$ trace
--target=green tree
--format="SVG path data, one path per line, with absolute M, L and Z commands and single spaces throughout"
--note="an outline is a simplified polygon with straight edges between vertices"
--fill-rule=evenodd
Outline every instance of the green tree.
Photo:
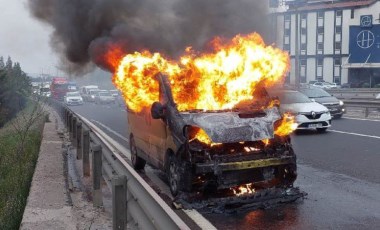
M 0 57 L 0 127 L 4 125 L 4 123 L 15 116 L 15 114 L 25 107 L 26 103 L 31 91 L 30 81 L 26 74 L 22 70 L 21 66 L 17 61 L 15 64 L 9 56 L 5 64 L 3 57 Z

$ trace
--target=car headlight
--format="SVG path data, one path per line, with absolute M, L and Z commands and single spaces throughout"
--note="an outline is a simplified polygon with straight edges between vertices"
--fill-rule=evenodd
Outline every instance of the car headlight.
M 91 95 L 91 98 L 94 98 L 94 95 Z
M 340 107 L 341 106 L 345 105 L 344 104 L 344 103 L 341 99 L 339 102 Z

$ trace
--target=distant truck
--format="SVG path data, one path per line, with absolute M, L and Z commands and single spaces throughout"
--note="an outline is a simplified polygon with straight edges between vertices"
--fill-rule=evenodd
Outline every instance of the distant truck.
M 68 91 L 68 82 L 67 78 L 59 77 L 54 77 L 52 80 L 50 87 L 51 95 L 52 98 L 54 99 L 63 101 L 64 96 L 65 96 Z
M 81 92 L 83 100 L 88 102 L 90 101 L 94 101 L 94 97 L 95 97 L 94 91 L 98 91 L 99 90 L 99 86 L 95 85 L 86 85 L 88 86 L 84 86 L 81 88 Z

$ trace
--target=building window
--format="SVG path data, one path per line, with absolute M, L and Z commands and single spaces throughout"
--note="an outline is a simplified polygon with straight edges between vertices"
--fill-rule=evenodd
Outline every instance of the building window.
M 336 13 L 336 17 L 341 17 L 342 15 L 342 10 L 337 10 Z
M 285 29 L 290 29 L 290 21 L 285 21 Z
M 334 58 L 334 65 L 336 66 L 340 66 L 341 64 L 341 59 L 339 58 Z
M 290 44 L 290 37 L 289 36 L 285 36 L 284 39 L 284 44 Z
M 284 50 L 289 51 L 290 49 L 290 44 L 284 44 L 283 47 Z
M 305 28 L 301 28 L 301 34 L 304 35 L 307 33 L 307 29 Z
M 306 59 L 300 59 L 300 82 L 302 83 L 306 83 Z
M 341 34 L 342 30 L 342 27 L 341 26 L 337 26 L 335 29 L 336 34 Z
M 289 14 L 285 14 L 284 17 L 285 22 L 286 21 L 290 21 L 291 19 L 291 15 Z
M 323 66 L 323 58 L 317 58 L 317 66 Z
M 351 9 L 351 10 L 350 14 L 351 12 L 350 16 L 352 20 L 354 17 L 354 9 Z
M 307 44 L 305 43 L 303 43 L 300 45 L 301 51 L 306 51 L 307 47 Z
M 324 27 L 318 27 L 317 32 L 319 34 L 323 34 L 324 32 Z
M 340 50 L 341 48 L 341 43 L 342 42 L 338 41 L 336 42 L 335 43 L 335 50 Z
M 307 14 L 301 14 L 301 18 L 302 20 L 306 20 L 307 18 Z
M 284 31 L 284 35 L 287 36 L 291 35 L 290 34 L 290 29 L 285 29 Z
M 323 43 L 317 43 L 317 50 L 322 51 L 323 49 Z
M 324 12 L 320 11 L 317 13 L 318 18 L 323 18 L 324 16 Z

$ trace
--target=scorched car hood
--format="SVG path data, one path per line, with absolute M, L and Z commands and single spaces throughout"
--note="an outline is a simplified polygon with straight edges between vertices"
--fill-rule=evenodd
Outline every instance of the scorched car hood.
M 281 118 L 278 109 L 275 107 L 264 109 L 259 113 L 253 111 L 249 113 L 245 112 L 200 112 L 196 113 L 182 112 L 180 114 L 187 126 L 188 125 L 195 126 L 203 129 L 214 143 L 230 143 L 248 141 L 255 141 L 274 138 L 274 122 Z

